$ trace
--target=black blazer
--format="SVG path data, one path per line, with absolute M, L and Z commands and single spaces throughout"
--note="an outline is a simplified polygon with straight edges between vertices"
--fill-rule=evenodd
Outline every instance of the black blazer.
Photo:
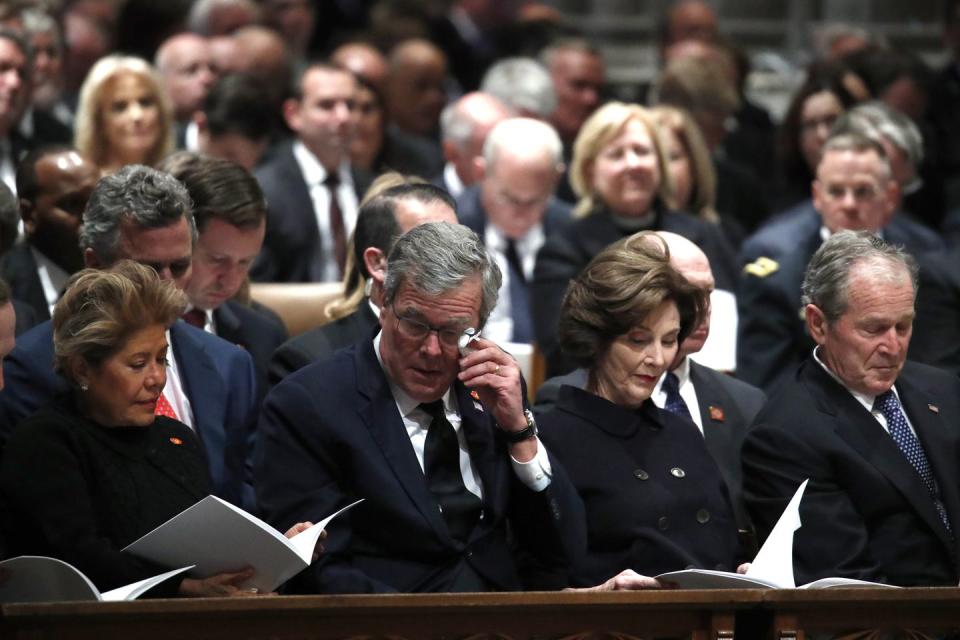
M 562 462 L 584 502 L 587 516 L 588 548 L 585 559 L 574 568 L 569 583 L 574 586 L 597 585 L 627 568 L 649 575 L 693 567 L 731 571 L 736 569 L 738 540 L 737 529 L 726 486 L 695 425 L 685 419 L 659 409 L 649 400 L 638 411 L 627 410 L 587 391 L 566 386 L 561 388 L 556 409 L 539 418 L 541 436 L 551 453 Z
M 23 303 L 31 309 L 31 315 L 38 323 L 50 319 L 50 312 L 37 269 L 37 265 L 28 242 L 20 242 L 0 257 L 0 276 L 10 285 L 12 298 Z M 18 316 L 18 334 L 34 325 L 21 326 Z
M 260 422 L 260 444 L 255 473 L 258 500 L 267 520 L 280 530 L 304 519 L 315 521 L 358 497 L 366 500 L 330 525 L 322 558 L 301 575 L 300 589 L 324 593 L 447 591 L 468 566 L 496 590 L 514 590 L 521 587 L 516 559 L 507 538 L 507 520 L 516 546 L 539 559 L 539 564 L 562 568 L 581 553 L 585 543 L 583 508 L 559 463 L 552 458 L 554 477 L 544 492 L 533 493 L 516 478 L 506 446 L 489 413 L 484 412 L 460 383 L 454 386 L 472 461 L 480 476 L 483 489 L 483 516 L 465 544 L 452 538 L 429 490 L 385 375 L 377 359 L 370 334 L 362 343 L 337 352 L 330 360 L 311 364 L 287 377 L 266 396 Z
M 574 366 L 562 356 L 556 336 L 557 322 L 563 297 L 569 283 L 599 252 L 614 242 L 631 235 L 634 231 L 619 227 L 609 211 L 602 210 L 575 221 L 560 232 L 549 238 L 538 254 L 533 282 L 533 314 L 536 339 L 546 359 L 548 377 L 569 372 Z M 735 254 L 719 227 L 683 212 L 669 212 L 658 208 L 657 218 L 650 229 L 674 232 L 688 238 L 703 250 L 710 262 L 717 288 L 733 290 L 735 279 Z
M 762 391 L 748 384 L 695 362 L 690 361 L 690 378 L 696 392 L 704 438 L 707 449 L 715 461 L 726 484 L 734 509 L 738 526 L 744 532 L 752 532 L 752 526 L 743 499 L 740 448 L 747 430 L 766 401 L 766 396 Z M 585 389 L 587 382 L 587 370 L 582 368 L 565 375 L 549 379 L 538 389 L 533 410 L 539 415 L 555 409 L 561 386 L 565 385 Z M 747 539 L 744 551 L 751 547 L 753 540 Z
M 909 351 L 911 360 L 928 364 L 960 376 L 960 247 L 954 247 L 946 251 L 933 253 L 917 257 L 920 268 L 916 311 Z
M 875 418 L 817 363 L 810 359 L 801 366 L 791 382 L 767 403 L 745 440 L 742 452 L 745 498 L 761 539 L 768 534 L 802 480 L 810 479 L 799 509 L 802 523 L 794 538 L 794 571 L 798 585 L 828 576 L 850 577 L 907 586 L 957 586 L 957 542 L 945 532 L 927 488 L 895 443 Z M 895 384 L 906 413 L 921 442 L 932 467 L 948 515 L 956 532 L 960 517 L 960 380 L 928 366 L 908 362 Z
M 309 191 L 292 150 L 292 142 L 288 142 L 278 149 L 271 159 L 256 169 L 254 173 L 264 193 L 269 208 L 265 239 L 261 252 L 251 272 L 253 280 L 269 282 L 311 282 L 323 261 L 319 230 Z M 364 194 L 372 178 L 364 172 L 353 170 L 352 176 L 358 199 Z
M 279 319 L 275 320 L 265 313 L 230 299 L 213 312 L 217 336 L 245 349 L 251 356 L 257 376 L 258 391 L 261 397 L 267 392 L 267 369 L 270 358 L 275 349 L 287 339 L 286 331 Z
M 267 374 L 269 386 L 275 385 L 288 375 L 314 362 L 328 359 L 335 351 L 358 342 L 373 333 L 379 322 L 369 305 L 368 300 L 364 299 L 353 313 L 289 339 L 275 350 L 270 360 Z
M 111 589 L 175 568 L 156 565 L 121 552 L 122 548 L 206 496 L 211 491 L 204 454 L 190 429 L 176 421 L 159 416 L 151 427 L 106 428 L 78 415 L 72 403 L 62 399 L 26 420 L 10 439 L 0 466 L 0 520 L 10 555 L 40 555 L 56 557 L 78 567 L 101 590 Z M 179 581 L 171 585 L 174 594 Z

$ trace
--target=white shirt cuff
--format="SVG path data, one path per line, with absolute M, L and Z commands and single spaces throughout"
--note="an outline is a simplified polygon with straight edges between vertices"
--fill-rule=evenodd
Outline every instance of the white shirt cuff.
M 552 478 L 552 469 L 546 449 L 542 442 L 537 437 L 537 455 L 528 462 L 520 462 L 511 456 L 511 460 L 514 471 L 523 484 L 535 492 L 541 492 L 550 485 Z

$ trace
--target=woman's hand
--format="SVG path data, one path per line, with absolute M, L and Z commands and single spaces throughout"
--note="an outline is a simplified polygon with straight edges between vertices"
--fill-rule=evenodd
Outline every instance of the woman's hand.
M 275 593 L 261 593 L 256 589 L 241 589 L 239 585 L 248 580 L 254 575 L 254 570 L 251 566 L 240 571 L 228 573 L 222 573 L 203 579 L 186 578 L 182 580 L 179 591 L 181 596 L 190 597 L 248 597 L 262 595 L 275 595 Z
M 292 538 L 302 532 L 314 525 L 308 521 L 306 522 L 301 522 L 294 525 L 283 535 L 288 538 Z M 311 562 L 315 562 L 324 550 L 324 546 L 319 542 L 327 538 L 327 534 L 325 530 L 320 533 L 320 534 L 312 556 Z
M 665 586 L 654 578 L 639 574 L 630 569 L 626 569 L 602 584 L 591 587 L 576 589 L 566 589 L 569 591 L 608 591 L 631 590 L 661 589 Z

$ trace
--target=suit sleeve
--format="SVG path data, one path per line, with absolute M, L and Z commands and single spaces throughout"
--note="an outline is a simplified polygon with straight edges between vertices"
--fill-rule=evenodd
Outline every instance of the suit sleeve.
M 847 577 L 875 581 L 883 581 L 878 564 L 870 555 L 868 548 L 869 534 L 867 526 L 849 495 L 840 484 L 829 458 L 810 442 L 817 439 L 803 434 L 796 424 L 782 427 L 760 424 L 748 433 L 742 451 L 744 482 L 744 497 L 761 541 L 765 540 L 800 484 L 810 478 L 802 500 L 800 511 L 802 526 L 794 535 L 794 562 L 795 578 L 798 585 L 825 577 Z
M 268 368 L 268 382 L 271 387 L 275 386 L 290 374 L 306 366 L 312 362 L 310 354 L 301 349 L 291 340 L 280 345 L 272 356 Z
M 322 423 L 330 412 L 317 405 L 318 400 L 296 381 L 288 380 L 273 389 L 266 398 L 260 417 L 258 451 L 254 468 L 258 503 L 266 520 L 281 532 L 298 522 L 319 520 L 353 500 L 345 491 L 336 455 L 336 442 Z M 328 533 L 321 558 L 296 579 L 298 590 L 320 593 L 375 593 L 395 591 L 392 587 L 374 579 L 352 565 L 350 552 L 352 539 L 351 511 L 339 517 Z
M 960 290 L 952 280 L 951 275 L 938 263 L 921 266 L 915 318 L 909 353 L 911 359 L 943 369 L 960 376 L 960 340 L 956 340 L 957 330 L 960 325 Z
M 774 279 L 777 273 L 765 278 L 742 272 L 737 293 L 738 320 L 737 339 L 737 377 L 753 385 L 769 390 L 797 367 L 800 361 L 796 356 L 795 334 L 798 321 L 789 298 Z
M 236 478 L 241 484 L 241 503 L 244 509 L 256 514 L 256 502 L 252 484 L 252 463 L 256 445 L 256 430 L 258 415 L 258 400 L 260 396 L 257 391 L 256 373 L 251 356 L 244 350 L 232 347 L 227 384 L 228 391 L 226 420 L 224 426 L 227 433 L 227 450 L 225 454 L 225 463 L 230 478 Z
M 537 255 L 532 291 L 533 297 L 533 318 L 536 341 L 546 360 L 547 375 L 552 376 L 567 372 L 574 367 L 567 363 L 563 357 L 557 337 L 557 325 L 563 298 L 571 280 L 576 277 L 585 264 L 574 247 L 564 235 L 560 234 L 548 239 Z

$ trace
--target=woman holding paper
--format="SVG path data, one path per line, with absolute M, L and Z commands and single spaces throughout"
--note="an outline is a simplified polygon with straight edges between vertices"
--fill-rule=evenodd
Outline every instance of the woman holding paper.
M 84 270 L 74 277 L 53 312 L 55 366 L 70 382 L 74 389 L 24 422 L 8 441 L 0 467 L 0 519 L 10 555 L 40 555 L 56 557 L 77 567 L 103 591 L 149 577 L 176 567 L 162 567 L 122 553 L 120 549 L 210 493 L 206 459 L 202 447 L 189 427 L 162 414 L 175 389 L 166 389 L 167 330 L 185 308 L 185 296 L 169 282 L 162 282 L 151 268 L 123 260 L 110 271 Z M 170 595 L 199 596 L 249 595 L 236 586 L 251 577 L 251 569 L 199 579 L 182 578 L 166 584 Z M 291 533 L 305 528 L 298 524 Z
M 551 453 L 560 460 L 584 502 L 587 515 L 588 547 L 585 557 L 570 573 L 568 586 L 583 587 L 601 585 L 605 588 L 648 588 L 660 585 L 648 576 L 691 567 L 735 571 L 738 531 L 726 486 L 694 422 L 654 406 L 650 396 L 677 353 L 680 342 L 699 324 L 708 304 L 704 294 L 670 265 L 667 245 L 653 233 L 641 232 L 618 242 L 599 253 L 571 284 L 562 303 L 558 334 L 564 353 L 589 371 L 586 389 L 561 386 L 555 410 L 540 416 L 540 436 Z

